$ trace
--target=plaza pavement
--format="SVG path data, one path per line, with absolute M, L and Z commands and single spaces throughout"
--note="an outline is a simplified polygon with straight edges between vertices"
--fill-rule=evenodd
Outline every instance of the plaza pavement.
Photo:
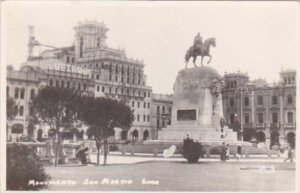
M 156 157 L 151 154 L 136 154 L 132 155 L 128 153 L 124 155 L 118 152 L 112 152 L 108 155 L 107 159 L 107 163 L 108 165 L 119 164 L 133 164 L 152 161 L 165 161 L 180 162 L 187 161 L 180 155 L 176 154 L 171 157 L 167 158 L 163 157 L 163 155 L 159 153 Z M 237 160 L 232 156 L 229 157 L 231 158 L 225 162 L 250 162 L 271 163 L 277 163 L 284 162 L 285 157 L 282 156 L 280 157 L 277 156 L 269 157 L 266 155 L 249 155 L 249 157 L 243 157 L 239 160 Z M 199 159 L 199 162 L 220 162 L 220 158 L 219 155 L 211 155 L 210 157 L 206 157 L 202 158 Z M 96 156 L 95 152 L 90 154 L 90 159 L 92 163 L 96 163 Z M 100 159 L 101 164 L 103 161 L 103 157 L 101 154 Z

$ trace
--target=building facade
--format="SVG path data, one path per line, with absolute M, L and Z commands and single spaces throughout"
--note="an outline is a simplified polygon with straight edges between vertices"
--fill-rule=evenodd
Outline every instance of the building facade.
M 7 77 L 8 97 L 15 95 L 12 89 L 17 86 L 29 81 L 31 76 L 37 77 L 42 75 L 43 79 L 36 79 L 26 90 L 33 88 L 37 90 L 41 81 L 48 86 L 56 86 L 66 88 L 82 90 L 97 97 L 108 97 L 118 100 L 122 100 L 133 109 L 135 118 L 132 126 L 129 131 L 123 131 L 119 128 L 115 128 L 115 139 L 122 139 L 146 140 L 153 139 L 154 130 L 156 128 L 151 125 L 151 114 L 152 88 L 146 85 L 146 76 L 144 73 L 144 64 L 142 60 L 131 59 L 127 57 L 124 50 L 109 48 L 106 43 L 106 34 L 108 29 L 104 23 L 100 23 L 96 21 L 79 22 L 74 28 L 75 32 L 75 39 L 74 46 L 46 50 L 36 57 L 30 56 L 26 62 L 22 64 L 19 71 L 8 71 Z M 22 134 L 27 135 L 28 120 L 26 119 L 28 111 L 21 113 L 24 115 L 23 130 L 19 129 L 17 136 Z M 20 79 L 22 73 L 27 75 L 28 80 Z M 47 136 L 47 130 L 43 130 L 41 135 L 46 138 Z M 22 98 L 24 103 L 29 103 L 28 98 Z M 11 135 L 12 128 L 8 127 L 8 135 Z M 28 109 L 27 106 L 21 105 L 20 108 Z M 15 121 L 20 119 L 20 117 L 16 117 Z M 23 93 L 23 90 L 17 92 Z
M 289 143 L 294 146 L 296 126 L 296 71 L 292 70 L 287 70 L 280 72 L 280 81 L 277 83 L 269 84 L 264 80 L 261 79 L 250 81 L 248 75 L 244 73 L 236 73 L 224 74 L 225 86 L 223 90 L 223 101 L 224 117 L 230 128 L 232 128 L 239 133 L 239 137 L 245 141 L 250 141 L 265 142 L 271 146 L 280 144 Z
M 161 129 L 166 127 L 171 124 L 171 117 L 173 102 L 173 95 L 157 94 L 153 93 L 152 100 L 151 108 L 152 120 L 152 124 L 154 127 L 153 131 L 155 131 L 154 136 L 155 136 L 154 139 L 158 139 L 158 133 L 157 131 L 161 130 Z

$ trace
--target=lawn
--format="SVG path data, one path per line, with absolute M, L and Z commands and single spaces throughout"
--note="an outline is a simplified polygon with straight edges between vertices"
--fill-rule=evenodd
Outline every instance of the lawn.
M 56 185 L 50 185 L 48 190 L 89 190 L 106 191 L 110 190 L 121 191 L 137 190 L 144 191 L 293 191 L 295 184 L 295 165 L 292 163 L 265 163 L 235 162 L 200 162 L 196 164 L 190 164 L 180 161 L 152 161 L 133 164 L 121 164 L 102 166 L 51 167 L 46 168 L 47 173 L 49 173 Z M 262 170 L 263 166 L 269 166 L 275 168 L 275 170 Z M 73 185 L 60 185 L 67 180 L 72 181 Z

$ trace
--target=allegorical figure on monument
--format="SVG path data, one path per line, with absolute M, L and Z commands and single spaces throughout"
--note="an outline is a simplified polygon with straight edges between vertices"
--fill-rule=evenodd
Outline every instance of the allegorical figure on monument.
M 208 62 L 207 63 L 209 64 L 212 58 L 212 57 L 210 54 L 210 46 L 216 47 L 216 42 L 215 38 L 210 38 L 206 39 L 203 43 L 203 39 L 199 31 L 196 36 L 194 38 L 193 44 L 187 51 L 185 55 L 186 69 L 190 58 L 193 57 L 193 63 L 195 67 L 197 67 L 196 62 L 195 64 L 197 56 L 201 56 L 201 66 L 203 66 L 203 60 L 204 56 L 206 56 L 210 58 Z

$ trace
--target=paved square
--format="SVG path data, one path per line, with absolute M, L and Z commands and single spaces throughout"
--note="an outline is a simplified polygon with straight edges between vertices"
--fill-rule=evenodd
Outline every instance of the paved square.
M 46 170 L 52 177 L 52 181 L 56 181 L 57 185 L 50 185 L 48 190 L 89 190 L 106 191 L 110 190 L 119 191 L 137 190 L 150 191 L 293 191 L 295 184 L 295 163 L 257 162 L 215 162 L 203 161 L 196 164 L 191 164 L 181 161 L 150 161 L 133 164 L 115 164 L 104 166 L 96 166 L 56 167 L 47 167 Z M 58 183 L 64 183 L 65 180 L 72 180 L 73 185 L 61 185 Z

